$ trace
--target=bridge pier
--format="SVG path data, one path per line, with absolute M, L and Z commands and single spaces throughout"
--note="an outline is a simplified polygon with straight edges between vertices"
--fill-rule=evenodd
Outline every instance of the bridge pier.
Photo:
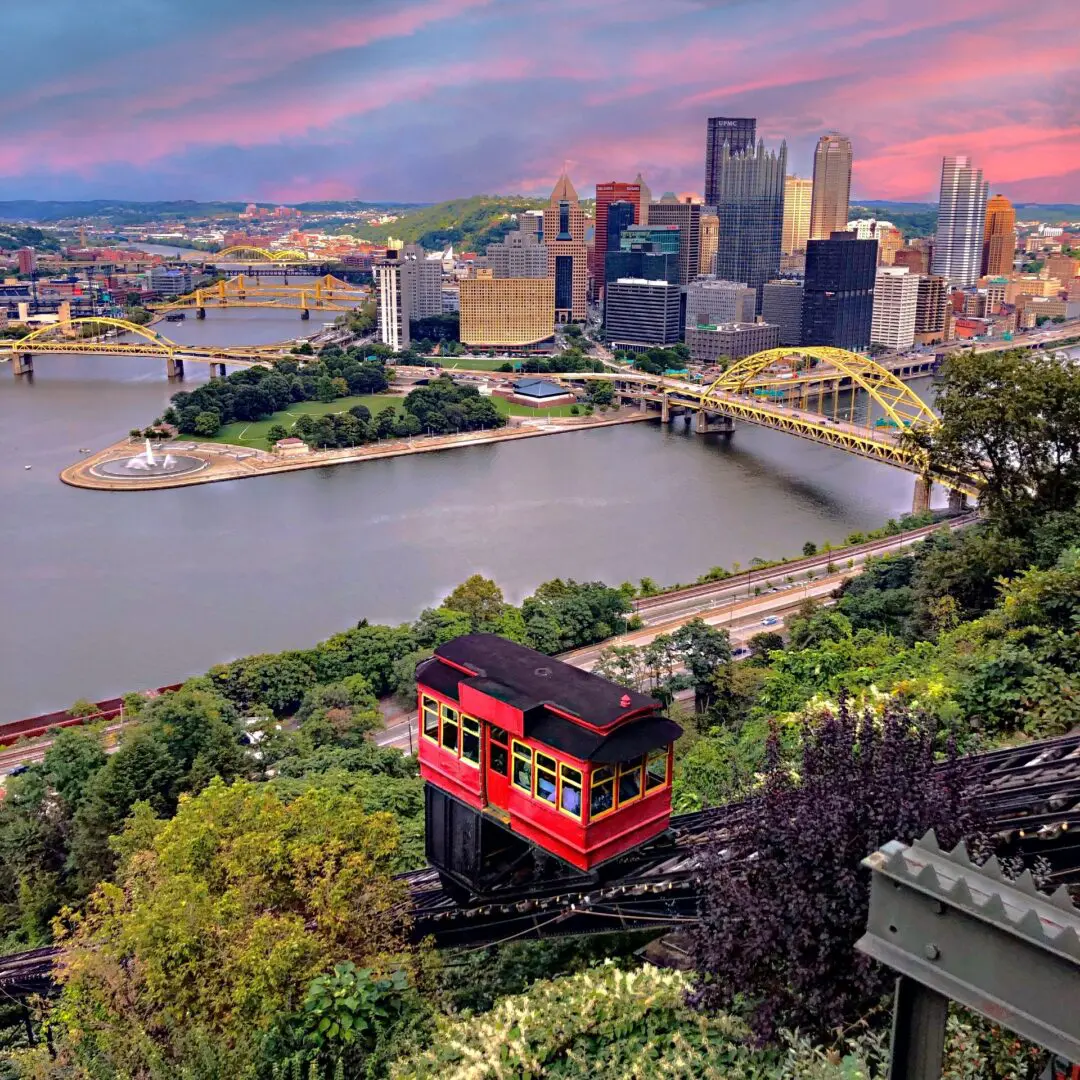
M 301 308 L 300 319 L 305 321 L 310 319 L 310 310 L 307 308 Z
M 201 306 L 196 308 L 196 318 L 201 320 L 206 318 L 206 311 L 205 307 Z
M 12 353 L 13 374 L 17 376 L 33 373 L 33 355 L 29 353 Z
M 670 423 L 671 417 L 668 397 L 665 393 L 662 398 L 661 405 L 661 420 L 664 425 Z
M 224 378 L 226 375 L 226 363 L 211 362 L 209 366 L 211 379 L 219 378 Z
M 724 434 L 733 434 L 734 424 L 732 417 L 723 415 L 711 414 L 705 410 L 697 410 L 695 424 L 695 431 L 699 434 L 719 433 Z M 711 415 L 714 419 L 710 420 Z
M 928 476 L 917 476 L 915 482 L 912 509 L 912 515 L 918 515 L 927 512 L 930 508 L 930 502 L 932 486 L 932 482 Z
M 184 375 L 184 362 L 182 357 L 169 356 L 167 359 L 167 377 L 171 379 L 179 378 L 182 379 Z
M 949 496 L 948 507 L 950 512 L 958 514 L 968 509 L 968 502 L 966 493 L 958 490 L 949 490 Z

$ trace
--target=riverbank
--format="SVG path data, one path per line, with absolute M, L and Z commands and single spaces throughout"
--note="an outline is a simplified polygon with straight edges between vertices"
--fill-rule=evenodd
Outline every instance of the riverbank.
M 628 408 L 614 415 L 599 417 L 539 418 L 497 430 L 468 432 L 455 435 L 396 439 L 344 449 L 311 451 L 301 457 L 282 457 L 279 453 L 197 441 L 177 440 L 162 444 L 161 453 L 181 452 L 205 463 L 199 471 L 176 476 L 149 477 L 133 470 L 132 479 L 102 476 L 94 471 L 104 464 L 133 457 L 140 452 L 141 446 L 126 438 L 65 468 L 60 474 L 61 481 L 70 486 L 94 490 L 117 491 L 143 491 L 182 487 L 404 456 L 601 428 L 655 419 L 655 415 Z

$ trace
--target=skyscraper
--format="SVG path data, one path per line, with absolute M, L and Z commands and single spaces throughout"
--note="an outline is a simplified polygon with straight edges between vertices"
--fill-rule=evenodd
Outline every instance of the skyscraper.
M 788 175 L 785 180 L 783 229 L 781 251 L 783 255 L 791 255 L 805 251 L 810 232 L 810 220 L 813 184 L 811 180 Z
M 758 312 L 764 283 L 778 276 L 780 267 L 784 192 L 787 157 L 786 142 L 782 142 L 778 151 L 766 151 L 763 143 L 741 154 L 731 155 L 726 145 L 721 150 L 715 206 L 719 217 L 719 235 L 715 272 L 719 278 L 746 283 L 756 290 Z
M 846 136 L 834 132 L 820 137 L 815 151 L 810 229 L 810 239 L 828 239 L 834 231 L 844 231 L 848 220 L 852 161 L 852 149 L 850 141 Z
M 985 217 L 981 271 L 983 276 L 994 276 L 1011 273 L 1013 269 L 1016 244 L 1016 232 L 1015 228 L 1016 216 L 1013 206 L 1007 198 L 999 194 L 988 200 Z
M 723 165 L 723 154 L 725 147 L 729 156 L 734 156 L 754 148 L 756 139 L 756 118 L 711 117 L 707 121 L 706 168 L 705 177 L 704 203 L 709 206 L 716 206 L 720 184 L 720 178 Z
M 555 279 L 555 300 L 556 322 L 584 321 L 587 314 L 588 260 L 585 238 L 585 220 L 576 192 L 565 172 L 559 179 L 553 190 L 549 204 L 544 213 L 543 239 L 548 251 L 549 276 Z
M 614 203 L 627 204 L 631 206 L 633 214 L 631 224 L 640 221 L 640 205 L 641 189 L 638 183 L 611 181 L 596 184 L 596 228 L 594 245 L 595 251 L 595 261 L 598 268 L 598 277 L 602 279 L 606 252 L 609 246 L 609 235 L 608 223 L 610 206 Z M 617 238 L 614 247 L 618 246 Z
M 804 296 L 804 287 L 803 282 L 791 279 L 778 279 L 767 283 L 763 286 L 762 313 L 765 322 L 779 327 L 779 345 L 784 346 L 794 346 L 802 343 L 802 323 Z
M 677 225 L 679 230 L 679 252 L 680 282 L 684 287 L 697 275 L 700 255 L 700 232 L 701 204 L 681 201 L 671 192 L 665 194 L 659 202 L 651 204 L 649 225 Z
M 604 323 L 607 336 L 612 348 L 642 351 L 650 347 L 672 345 L 680 340 L 680 286 L 661 280 L 653 280 L 622 278 L 608 283 L 605 292 Z
M 463 344 L 474 347 L 529 348 L 551 339 L 554 334 L 554 283 L 547 277 L 512 277 L 508 278 L 468 279 L 460 282 L 460 333 Z
M 980 169 L 976 169 L 967 155 L 943 158 L 938 218 L 931 273 L 945 278 L 951 286 L 965 287 L 974 284 L 980 275 L 988 186 Z
M 802 344 L 837 347 L 857 351 L 865 349 L 870 345 L 878 246 L 876 240 L 859 240 L 854 233 L 837 231 L 829 239 L 810 239 L 807 248 Z
M 376 289 L 378 337 L 380 342 L 397 351 L 405 349 L 410 345 L 408 279 L 402 272 L 402 263 L 396 250 L 388 249 L 384 257 L 377 260 L 373 268 L 373 273 Z

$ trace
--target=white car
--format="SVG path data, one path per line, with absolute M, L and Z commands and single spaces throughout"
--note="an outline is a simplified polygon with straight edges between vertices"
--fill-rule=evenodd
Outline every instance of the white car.
M 763 619 L 762 618 L 760 625 L 765 626 L 770 626 L 777 625 L 781 620 L 775 616 L 769 616 Z

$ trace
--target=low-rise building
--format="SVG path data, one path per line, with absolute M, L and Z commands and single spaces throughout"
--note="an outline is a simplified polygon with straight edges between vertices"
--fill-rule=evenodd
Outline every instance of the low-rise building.
M 737 360 L 763 351 L 780 347 L 780 327 L 767 323 L 752 322 L 748 323 L 731 323 L 716 325 L 688 325 L 686 329 L 686 341 L 693 362 L 710 365 L 716 363 L 722 356 Z
M 546 407 L 575 402 L 576 398 L 572 391 L 551 381 L 538 378 L 523 378 L 512 383 L 512 400 L 535 407 Z
M 186 294 L 191 292 L 193 288 L 193 279 L 191 271 L 185 268 L 167 268 L 159 266 L 149 268 L 147 272 L 147 282 L 149 290 L 163 296 L 177 296 Z

